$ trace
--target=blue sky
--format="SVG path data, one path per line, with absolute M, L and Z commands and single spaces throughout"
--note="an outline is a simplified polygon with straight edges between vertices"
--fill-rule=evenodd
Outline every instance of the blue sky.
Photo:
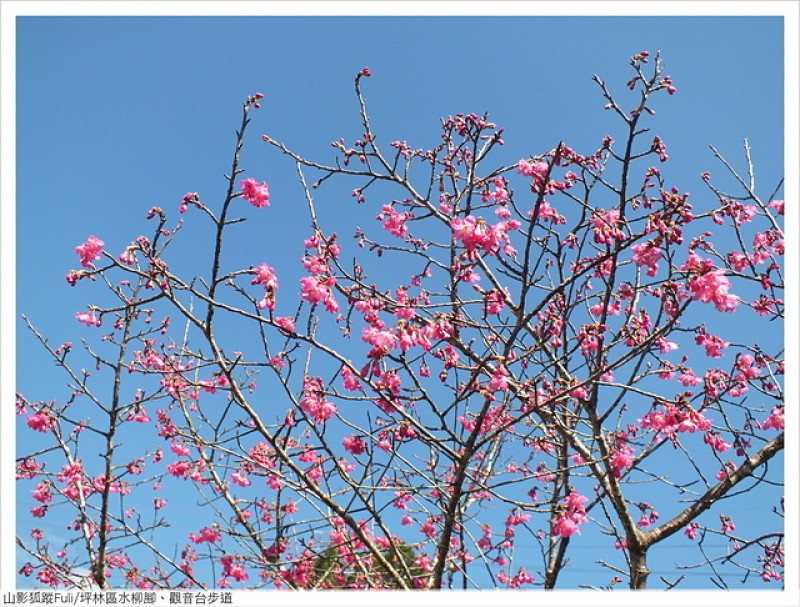
M 653 133 L 662 136 L 669 146 L 668 182 L 687 192 L 702 192 L 701 172 L 723 173 L 707 148 L 710 143 L 735 162 L 742 162 L 742 140 L 748 137 L 762 191 L 771 191 L 782 175 L 784 135 L 782 19 L 775 17 L 661 17 L 123 17 L 27 17 L 17 20 L 17 268 L 16 305 L 54 345 L 91 336 L 91 330 L 76 323 L 73 315 L 92 299 L 86 289 L 69 287 L 63 276 L 78 264 L 73 249 L 91 234 L 101 237 L 114 252 L 149 228 L 143 217 L 150 206 L 161 206 L 174 218 L 184 192 L 199 191 L 206 200 L 222 199 L 241 103 L 249 93 L 264 92 L 263 109 L 251 114 L 250 141 L 243 158 L 244 175 L 269 182 L 273 201 L 268 218 L 234 250 L 253 257 L 244 264 L 269 260 L 269 254 L 300 258 L 307 221 L 293 168 L 258 140 L 262 132 L 322 160 L 334 157 L 328 142 L 344 137 L 350 141 L 361 134 L 352 86 L 353 76 L 366 65 L 374 74 L 363 86 L 375 129 L 385 140 L 404 139 L 417 148 L 436 140 L 439 118 L 460 112 L 487 112 L 506 129 L 504 155 L 509 163 L 565 141 L 576 150 L 595 150 L 606 133 L 621 138 L 620 124 L 606 111 L 592 75 L 599 74 L 616 93 L 623 94 L 630 55 L 642 50 L 659 51 L 679 93 L 657 101 Z M 19 322 L 17 349 L 17 388 L 32 400 L 64 398 L 63 378 Z M 207 252 L 207 236 L 197 231 L 174 265 L 189 264 Z M 334 220 L 341 212 L 334 199 L 324 211 Z
M 119 246 L 134 237 L 132 226 L 142 226 L 143 211 L 156 204 L 172 211 L 187 190 L 220 195 L 241 101 L 256 90 L 266 94 L 262 111 L 254 113 L 252 132 L 268 134 L 299 149 L 333 156 L 323 147 L 342 136 L 351 140 L 360 134 L 352 89 L 353 74 L 367 64 L 375 75 L 364 86 L 376 128 L 389 140 L 406 139 L 421 146 L 434 136 L 440 117 L 459 112 L 488 112 L 505 129 L 508 158 L 554 146 L 562 138 L 575 149 L 594 149 L 608 130 L 620 127 L 603 108 L 592 74 L 598 73 L 621 93 L 627 78 L 627 59 L 638 50 L 662 51 L 667 73 L 674 76 L 679 94 L 659 102 L 657 129 L 667 141 L 677 184 L 685 191 L 701 190 L 700 171 L 717 169 L 707 147 L 710 143 L 729 157 L 740 159 L 743 138 L 749 138 L 761 182 L 776 184 L 781 172 L 776 154 L 783 146 L 781 25 L 775 18 L 163 18 L 38 18 L 21 19 L 18 26 L 18 170 L 19 306 L 55 339 L 75 329 L 67 321 L 84 300 L 80 289 L 66 289 L 63 276 L 75 262 L 72 250 L 91 233 Z M 253 143 L 246 152 L 243 166 L 270 183 L 275 200 L 297 195 L 289 165 L 278 165 L 263 144 Z M 296 221 L 297 205 L 283 204 L 270 210 L 274 226 Z M 36 376 L 40 371 L 32 365 L 21 370 Z M 281 229 L 269 235 L 281 246 Z M 51 306 L 53 295 L 62 303 L 57 311 Z

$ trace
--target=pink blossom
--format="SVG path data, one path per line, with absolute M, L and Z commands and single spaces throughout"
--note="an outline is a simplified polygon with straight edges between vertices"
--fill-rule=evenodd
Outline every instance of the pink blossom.
M 57 571 L 51 568 L 43 568 L 37 575 L 37 579 L 42 583 L 52 587 L 57 587 L 60 583 Z
M 86 242 L 76 247 L 75 251 L 80 257 L 82 266 L 88 268 L 92 268 L 96 267 L 91 263 L 95 260 L 100 259 L 102 248 L 105 243 L 93 235 L 88 237 Z
M 174 476 L 180 478 L 188 478 L 189 473 L 191 467 L 189 462 L 183 461 L 177 461 L 167 466 L 168 472 Z
M 536 176 L 543 177 L 547 173 L 549 165 L 545 162 L 541 161 L 535 161 L 522 159 L 518 163 L 517 168 L 517 172 L 525 176 Z
M 32 491 L 33 498 L 41 503 L 46 503 L 51 501 L 53 497 L 50 484 L 46 481 L 43 481 L 38 484 L 36 489 Z
M 292 317 L 277 317 L 274 319 L 276 325 L 288 332 L 293 332 L 295 329 L 295 319 Z
M 133 250 L 129 247 L 124 250 L 119 256 L 119 260 L 127 265 L 132 266 L 136 264 L 136 258 Z
M 268 186 L 265 182 L 257 183 L 254 178 L 249 178 L 241 181 L 242 195 L 245 199 L 249 201 L 253 206 L 261 208 L 268 206 L 270 202 L 270 198 Z
M 47 412 L 38 412 L 28 417 L 27 424 L 31 429 L 41 432 L 46 432 L 55 426 L 55 421 Z
M 464 218 L 458 217 L 453 218 L 450 223 L 454 240 L 462 242 L 467 251 L 473 251 L 482 250 L 493 255 L 502 247 L 507 254 L 513 254 L 513 249 L 510 248 L 507 232 L 519 229 L 520 224 L 515 220 L 502 221 L 492 226 L 481 218 L 470 215 Z
M 632 247 L 634 254 L 632 258 L 638 267 L 644 266 L 648 266 L 647 275 L 653 277 L 657 274 L 659 261 L 662 257 L 661 252 L 655 242 L 650 241 L 643 244 L 636 244 Z
M 29 509 L 33 517 L 39 518 L 43 518 L 46 514 L 48 510 L 48 505 L 42 505 L 37 507 Z
M 357 391 L 361 390 L 361 386 L 355 373 L 347 366 L 343 366 L 341 370 L 342 377 L 344 386 L 346 390 L 351 391 Z
M 184 196 L 180 205 L 179 210 L 180 213 L 185 213 L 188 209 L 189 205 L 199 202 L 200 197 L 198 193 L 194 192 L 187 192 Z
M 508 389 L 509 384 L 508 383 L 509 373 L 504 365 L 500 364 L 492 374 L 491 378 L 488 384 L 488 388 L 493 392 L 504 391 Z
M 252 482 L 244 471 L 237 471 L 230 476 L 232 482 L 242 487 L 251 486 Z
M 339 307 L 334 298 L 330 287 L 336 284 L 335 278 L 331 277 L 326 279 L 313 276 L 308 276 L 300 279 L 301 289 L 301 298 L 315 305 L 323 303 L 328 311 L 333 312 L 337 312 Z
M 733 521 L 732 517 L 727 516 L 723 515 L 720 515 L 720 519 L 722 524 L 722 533 L 730 533 L 735 531 L 735 525 Z
M 532 209 L 528 212 L 528 216 L 535 220 L 542 221 L 546 221 L 555 224 L 565 224 L 567 220 L 554 209 L 547 200 L 542 200 L 537 209 L 536 208 Z
M 731 344 L 724 341 L 720 338 L 706 332 L 705 328 L 700 328 L 695 338 L 696 344 L 704 346 L 707 356 L 714 358 L 722 357 L 723 351 Z
M 503 293 L 496 289 L 486 292 L 484 296 L 485 302 L 486 315 L 495 315 L 500 313 L 505 307 L 505 299 Z
M 774 200 L 769 203 L 768 207 L 775 209 L 779 215 L 784 215 L 784 200 Z
M 392 205 L 387 204 L 382 207 L 382 213 L 375 218 L 379 220 L 384 219 L 383 227 L 390 233 L 400 238 L 405 238 L 408 231 L 406 223 L 409 213 L 402 213 L 395 210 Z
M 437 533 L 432 519 L 428 518 L 424 524 L 422 525 L 420 530 L 426 537 L 430 538 L 435 537 Z
M 729 293 L 730 283 L 722 269 L 714 269 L 712 261 L 703 259 L 693 251 L 686 262 L 682 265 L 680 269 L 695 275 L 690 277 L 688 287 L 692 294 L 692 298 L 707 303 L 713 302 L 717 310 L 723 312 L 733 312 L 740 301 L 739 297 Z
M 518 163 L 517 168 L 518 173 L 532 178 L 531 190 L 536 193 L 551 193 L 555 190 L 545 182 L 549 171 L 549 166 L 547 162 L 521 159 Z
M 608 211 L 601 209 L 595 211 L 590 221 L 594 227 L 594 240 L 596 243 L 612 245 L 615 240 L 623 240 L 625 236 L 624 232 L 620 229 L 621 222 L 619 209 L 612 209 Z
M 587 520 L 584 504 L 589 499 L 573 490 L 564 499 L 563 510 L 556 519 L 553 525 L 553 534 L 568 537 L 579 531 L 579 526 L 587 522 Z
M 533 576 L 527 573 L 524 569 L 520 569 L 518 573 L 513 577 L 508 587 L 514 589 L 519 587 L 524 584 L 531 584 L 535 581 Z
M 303 397 L 300 401 L 300 409 L 305 413 L 313 418 L 316 423 L 323 423 L 334 416 L 337 411 L 336 406 L 331 402 L 325 398 L 322 386 L 322 380 L 318 377 L 306 377 L 303 389 L 304 393 Z
M 254 277 L 251 282 L 252 285 L 260 284 L 265 288 L 265 296 L 259 301 L 258 306 L 261 309 L 268 309 L 273 312 L 275 308 L 275 292 L 279 287 L 276 275 L 274 269 L 263 262 L 253 271 Z
M 142 423 L 148 423 L 152 420 L 148 415 L 145 408 L 142 406 L 137 405 L 135 408 L 130 410 L 127 417 L 127 421 Z
M 396 348 L 398 343 L 397 336 L 390 330 L 380 330 L 371 326 L 369 327 L 365 327 L 362 332 L 362 340 L 378 349 L 385 351 Z
M 736 272 L 741 272 L 747 268 L 750 262 L 749 256 L 737 251 L 732 251 L 734 252 L 729 253 L 727 257 L 728 261 Z
M 205 527 L 196 534 L 189 533 L 189 539 L 195 543 L 215 543 L 222 540 L 222 535 L 216 529 L 212 529 L 208 527 Z
M 573 535 L 574 533 L 579 532 L 579 528 L 576 522 L 564 515 L 557 518 L 553 526 L 553 534 L 567 538 Z
M 704 442 L 712 447 L 716 451 L 722 453 L 730 450 L 733 445 L 722 438 L 718 433 L 709 431 L 704 436 Z
M 234 557 L 230 556 L 225 556 L 220 559 L 220 563 L 223 568 L 223 575 L 226 577 L 231 577 L 238 581 L 246 581 L 249 577 L 243 565 L 239 563 L 234 562 Z
M 698 385 L 701 380 L 691 369 L 682 369 L 681 374 L 678 378 L 678 381 L 685 386 L 689 387 Z
M 772 408 L 771 414 L 760 426 L 765 429 L 783 430 L 785 426 L 784 417 L 784 410 L 783 406 Z
M 354 435 L 346 436 L 343 440 L 343 444 L 346 450 L 351 453 L 355 455 L 359 455 L 364 453 L 366 449 L 366 444 L 361 437 Z
M 98 319 L 96 314 L 94 310 L 86 312 L 79 312 L 75 314 L 75 318 L 80 322 L 84 323 L 88 326 L 102 326 L 102 321 Z
M 25 479 L 32 480 L 39 474 L 41 467 L 36 460 L 30 457 L 27 457 L 17 464 L 16 480 Z
M 625 470 L 630 467 L 633 463 L 634 450 L 626 444 L 623 444 L 614 450 L 609 461 L 609 464 L 616 478 L 621 478 Z

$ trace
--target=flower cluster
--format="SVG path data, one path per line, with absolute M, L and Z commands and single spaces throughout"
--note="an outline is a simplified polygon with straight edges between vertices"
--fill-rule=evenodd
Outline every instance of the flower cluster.
M 408 232 L 408 228 L 406 224 L 407 219 L 414 217 L 410 212 L 397 212 L 392 205 L 387 204 L 382 207 L 381 213 L 375 218 L 378 220 L 383 220 L 383 227 L 391 234 L 400 238 L 405 238 Z
M 254 178 L 247 178 L 249 179 L 242 180 L 240 185 L 242 189 L 242 196 L 252 204 L 253 206 L 261 208 L 269 206 L 270 200 L 270 196 L 267 184 L 264 182 L 258 183 Z
M 580 533 L 579 527 L 587 522 L 586 510 L 583 504 L 589 499 L 572 489 L 568 496 L 565 497 L 564 502 L 561 506 L 561 511 L 554 521 L 552 531 L 554 535 L 559 535 L 566 538 L 570 537 L 576 532 Z
M 669 405 L 660 407 L 649 412 L 638 421 L 642 428 L 649 429 L 676 443 L 678 434 L 685 432 L 693 433 L 698 431 L 705 432 L 711 430 L 711 422 L 703 414 L 688 406 Z
M 613 245 L 615 240 L 625 240 L 625 235 L 621 228 L 622 223 L 619 209 L 611 209 L 607 211 L 601 209 L 595 211 L 590 220 L 593 226 L 594 236 L 594 241 L 599 244 Z
M 279 287 L 276 275 L 274 269 L 263 262 L 253 271 L 254 277 L 250 284 L 255 285 L 260 284 L 265 288 L 265 293 L 263 297 L 258 303 L 258 308 L 274 311 L 275 307 L 275 292 Z
M 328 312 L 335 313 L 339 312 L 339 305 L 334 297 L 332 288 L 336 286 L 337 282 L 336 278 L 332 273 L 330 263 L 338 258 L 340 247 L 335 241 L 336 235 L 326 240 L 319 233 L 304 241 L 306 249 L 310 251 L 301 259 L 305 268 L 311 275 L 300 279 L 301 290 L 300 295 L 302 299 L 314 305 L 323 304 Z
M 101 257 L 102 248 L 105 242 L 92 235 L 88 237 L 86 242 L 76 247 L 75 252 L 79 255 L 82 267 L 93 269 L 95 268 L 93 262 Z
M 738 296 L 729 293 L 730 283 L 723 269 L 714 268 L 713 261 L 702 258 L 694 252 L 691 252 L 687 261 L 679 269 L 690 273 L 688 287 L 694 300 L 699 300 L 705 303 L 714 303 L 717 310 L 721 312 L 734 312 L 740 300 Z
M 461 242 L 468 252 L 473 253 L 481 250 L 494 255 L 500 250 L 511 256 L 516 253 L 510 245 L 508 233 L 520 228 L 520 223 L 515 220 L 501 221 L 494 225 L 489 224 L 481 218 L 470 215 L 464 218 L 456 217 L 451 220 L 451 227 L 454 239 Z
M 300 402 L 300 409 L 312 418 L 317 423 L 323 423 L 334 416 L 337 411 L 336 406 L 330 401 L 325 396 L 321 378 L 307 376 L 304 381 L 303 392 L 303 396 Z

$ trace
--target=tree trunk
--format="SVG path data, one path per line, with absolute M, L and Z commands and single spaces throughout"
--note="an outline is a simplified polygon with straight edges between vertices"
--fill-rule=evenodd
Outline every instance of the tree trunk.
M 646 558 L 647 556 L 646 549 L 631 549 L 629 553 L 630 559 L 630 588 L 636 590 L 644 590 L 647 586 L 647 579 L 650 572 L 647 567 Z

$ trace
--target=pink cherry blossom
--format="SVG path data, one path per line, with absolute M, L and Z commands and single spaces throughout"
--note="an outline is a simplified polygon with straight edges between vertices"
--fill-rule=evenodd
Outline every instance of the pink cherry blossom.
M 27 425 L 32 429 L 41 432 L 47 432 L 55 426 L 55 420 L 48 414 L 42 411 L 29 416 L 27 420 Z
M 552 207 L 549 201 L 543 199 L 537 208 L 532 209 L 528 212 L 528 216 L 535 220 L 548 222 L 555 224 L 565 224 L 567 220 Z
M 328 311 L 333 313 L 338 312 L 339 308 L 338 304 L 335 300 L 333 293 L 330 287 L 336 284 L 336 280 L 332 277 L 326 278 L 319 278 L 315 276 L 308 276 L 300 278 L 301 292 L 301 298 L 315 305 L 323 303 Z
M 250 486 L 253 483 L 244 471 L 237 471 L 230 476 L 232 482 L 242 487 Z
M 347 436 L 343 439 L 343 444 L 346 450 L 354 455 L 359 455 L 365 452 L 366 448 L 366 444 L 362 438 L 355 435 Z
M 243 565 L 234 561 L 234 557 L 230 556 L 225 556 L 220 559 L 220 563 L 223 568 L 223 576 L 232 578 L 237 581 L 244 581 L 250 578 Z
M 189 533 L 189 539 L 195 543 L 215 543 L 222 540 L 222 536 L 218 530 L 207 527 L 203 527 L 197 534 Z
M 187 192 L 184 196 L 180 205 L 179 210 L 180 213 L 185 213 L 188 209 L 189 205 L 199 202 L 200 196 L 195 192 Z
M 715 269 L 711 260 L 703 259 L 694 252 L 690 252 L 687 262 L 679 268 L 690 273 L 688 287 L 694 300 L 699 300 L 705 303 L 714 303 L 717 310 L 721 312 L 733 312 L 740 301 L 739 297 L 728 292 L 731 285 L 723 269 Z
M 568 537 L 579 531 L 579 526 L 587 522 L 586 511 L 583 505 L 589 499 L 573 490 L 564 499 L 563 510 L 556 519 L 553 525 L 553 534 Z
M 242 189 L 242 196 L 252 204 L 253 206 L 261 208 L 269 206 L 270 198 L 268 186 L 265 182 L 258 183 L 252 178 L 247 178 L 249 179 L 242 180 L 240 185 Z
M 342 366 L 341 372 L 344 388 L 349 391 L 357 391 L 361 390 L 361 386 L 355 373 L 347 366 Z
M 251 282 L 252 285 L 260 284 L 264 287 L 265 293 L 263 297 L 257 304 L 260 309 L 267 309 L 273 312 L 276 304 L 275 297 L 275 292 L 279 287 L 276 275 L 274 269 L 263 262 L 253 271 L 254 277 Z
M 634 254 L 632 258 L 638 267 L 644 266 L 648 266 L 647 275 L 651 277 L 656 276 L 659 267 L 658 262 L 663 257 L 660 250 L 653 240 L 643 244 L 636 244 L 632 247 Z
M 625 234 L 621 229 L 620 209 L 611 209 L 607 211 L 600 209 L 595 211 L 590 221 L 594 227 L 594 240 L 596 243 L 612 245 L 617 240 L 624 240 Z
M 53 496 L 51 489 L 50 483 L 46 481 L 41 481 L 38 485 L 36 489 L 32 492 L 33 498 L 41 503 L 47 503 L 52 500 Z
M 284 330 L 288 332 L 295 332 L 295 319 L 292 317 L 275 317 L 275 324 Z
M 382 213 L 375 218 L 379 220 L 384 219 L 383 227 L 390 233 L 400 238 L 405 238 L 408 232 L 406 221 L 410 215 L 409 213 L 403 213 L 396 211 L 392 205 L 387 204 L 382 207 Z
M 322 384 L 322 379 L 318 377 L 306 377 L 303 389 L 303 396 L 299 404 L 302 411 L 311 417 L 317 423 L 323 423 L 334 416 L 337 411 L 336 406 L 324 396 Z
M 75 252 L 79 255 L 83 267 L 92 269 L 96 266 L 91 262 L 101 258 L 102 247 L 105 243 L 93 235 L 88 237 L 87 241 L 75 248 Z
M 84 323 L 88 326 L 101 326 L 102 322 L 98 318 L 94 310 L 86 312 L 79 312 L 75 314 L 75 318 L 80 322 Z
M 777 431 L 783 430 L 785 426 L 784 417 L 784 410 L 783 405 L 772 409 L 770 416 L 760 425 L 764 429 L 773 429 Z
M 701 327 L 698 331 L 698 333 L 695 338 L 696 344 L 705 347 L 706 355 L 713 358 L 718 358 L 722 356 L 723 352 L 730 344 L 717 336 L 707 333 L 706 329 Z

